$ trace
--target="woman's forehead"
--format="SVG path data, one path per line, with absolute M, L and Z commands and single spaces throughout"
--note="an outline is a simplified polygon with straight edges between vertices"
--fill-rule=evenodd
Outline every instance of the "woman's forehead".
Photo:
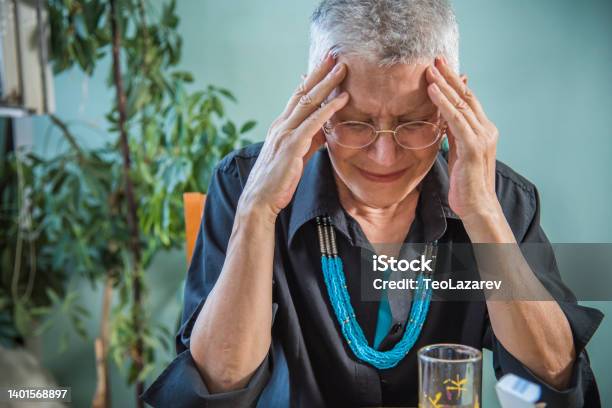
M 348 70 L 347 76 L 339 88 L 348 92 L 350 96 L 349 102 L 343 111 L 370 116 L 395 116 L 399 117 L 413 114 L 430 113 L 436 110 L 427 93 L 427 82 L 425 76 L 427 64 L 398 64 L 388 67 L 381 67 L 374 63 L 354 57 L 346 57 L 340 56 L 338 62 L 346 63 Z

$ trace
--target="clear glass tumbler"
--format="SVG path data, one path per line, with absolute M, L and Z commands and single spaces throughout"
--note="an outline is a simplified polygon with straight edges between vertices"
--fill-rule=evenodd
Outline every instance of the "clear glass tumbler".
M 418 353 L 419 375 L 419 408 L 444 408 L 448 407 L 479 408 L 481 403 L 482 354 L 479 350 L 468 346 L 457 344 L 433 344 L 420 349 Z

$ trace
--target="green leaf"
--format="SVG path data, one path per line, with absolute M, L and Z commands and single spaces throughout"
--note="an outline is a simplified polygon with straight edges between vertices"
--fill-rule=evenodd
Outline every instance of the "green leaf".
M 137 379 L 140 381 L 145 381 L 148 376 L 154 371 L 155 367 L 155 365 L 153 364 L 148 364 L 144 366 L 142 370 L 139 374 Z
M 30 309 L 30 312 L 32 316 L 40 317 L 49 314 L 51 309 L 49 308 L 51 307 L 45 307 L 39 306 L 41 307 L 34 307 Z
M 131 363 L 129 368 L 128 377 L 128 384 L 132 384 L 137 380 L 139 373 L 138 368 L 135 363 Z
M 59 344 L 58 347 L 58 353 L 62 354 L 63 353 L 67 350 L 69 343 L 69 336 L 68 332 L 63 332 L 60 338 Z
M 238 102 L 237 101 L 234 95 L 228 90 L 224 88 L 216 88 L 217 91 L 223 95 L 228 99 L 234 102 Z
M 74 306 L 73 312 L 78 315 L 85 317 L 90 317 L 91 315 L 89 311 L 81 305 L 78 305 L 78 304 Z
M 228 121 L 223 125 L 222 130 L 225 134 L 231 138 L 236 136 L 237 132 L 236 128 L 233 122 L 232 121 Z
M 39 326 L 35 332 L 37 335 L 41 335 L 49 330 L 53 325 L 55 323 L 53 319 L 49 318 L 41 325 Z
M 86 339 L 88 336 L 87 331 L 84 326 L 83 321 L 77 316 L 72 314 L 71 319 L 74 328 L 77 333 L 82 339 Z
M 240 129 L 240 133 L 242 134 L 247 132 L 252 129 L 256 126 L 256 121 L 252 120 L 245 122 Z
M 15 325 L 17 330 L 21 335 L 26 336 L 30 330 L 31 322 L 31 318 L 27 311 L 25 307 L 20 301 L 15 303 L 14 311 L 14 315 Z
M 219 98 L 215 97 L 214 95 L 211 99 L 212 105 L 212 109 L 219 117 L 223 117 L 224 113 L 224 110 L 223 105 Z
M 172 73 L 172 77 L 175 79 L 178 79 L 188 83 L 190 83 L 194 81 L 194 77 L 193 76 L 190 72 L 184 71 L 177 71 Z
M 46 292 L 49 298 L 53 304 L 60 304 L 61 302 L 60 298 L 59 297 L 55 291 L 51 288 L 49 288 L 51 287 L 47 288 Z
M 170 194 L 174 192 L 176 187 L 186 182 L 192 171 L 192 162 L 186 158 L 180 158 L 177 160 L 169 160 L 165 161 L 161 168 L 161 180 L 163 180 L 163 184 L 167 193 Z
M 175 13 L 175 8 L 176 4 L 175 0 L 173 0 L 165 6 L 162 14 L 162 18 L 161 23 L 166 26 L 170 28 L 176 28 L 178 24 L 178 18 Z

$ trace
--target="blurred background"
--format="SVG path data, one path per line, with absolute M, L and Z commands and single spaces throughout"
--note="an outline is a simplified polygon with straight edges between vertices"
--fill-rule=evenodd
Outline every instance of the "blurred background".
M 72 387 L 73 406 L 91 406 L 102 375 L 112 396 L 112 406 L 135 406 L 136 384 L 149 384 L 173 358 L 173 336 L 179 315 L 186 268 L 181 197 L 182 191 L 205 191 L 210 171 L 220 157 L 242 144 L 262 138 L 307 69 L 309 17 L 317 1 L 182 0 L 174 5 L 163 0 L 116 1 L 117 30 L 122 36 L 120 59 L 126 103 L 125 121 L 116 102 L 117 84 L 111 50 L 113 31 L 106 1 L 84 14 L 77 1 L 48 1 L 49 9 L 41 14 L 51 20 L 49 67 L 22 76 L 22 83 L 43 77 L 47 101 L 32 108 L 39 116 L 5 105 L 0 125 L 2 146 L 2 288 L 0 292 L 0 328 L 1 332 L 0 387 L 30 378 Z M 612 134 L 609 123 L 612 106 L 612 3 L 606 0 L 578 2 L 568 0 L 514 1 L 461 0 L 454 3 L 460 27 L 460 69 L 500 132 L 498 158 L 538 186 L 542 202 L 542 224 L 552 243 L 612 243 L 612 217 L 608 208 L 612 198 Z M 612 304 L 608 301 L 586 301 L 580 303 L 601 309 L 607 316 L 587 347 L 605 406 L 612 405 L 612 377 L 606 372 L 612 360 L 607 348 L 612 341 Z M 490 353 L 485 352 L 484 407 L 497 407 Z M 0 32 L 6 37 L 17 1 L 2 1 Z M 124 129 L 133 167 L 125 174 L 120 128 Z M 117 215 L 137 218 L 136 248 L 130 222 L 111 224 L 108 220 Z M 106 367 L 96 366 L 95 338 L 108 359 Z M 12 64 L 4 41 L 3 67 Z M 133 208 L 125 186 L 128 176 L 132 185 Z

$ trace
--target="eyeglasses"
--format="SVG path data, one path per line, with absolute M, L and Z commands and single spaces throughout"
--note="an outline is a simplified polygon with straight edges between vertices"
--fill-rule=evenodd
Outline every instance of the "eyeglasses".
M 399 146 L 405 149 L 423 149 L 433 145 L 438 141 L 444 132 L 445 128 L 433 123 L 425 121 L 413 121 L 404 123 L 399 125 L 393 130 L 378 130 L 372 125 L 366 122 L 352 121 L 345 121 L 333 125 L 328 121 L 323 128 L 325 134 L 335 142 L 341 146 L 352 149 L 361 149 L 370 146 L 377 138 L 380 133 L 392 133 L 394 139 Z

